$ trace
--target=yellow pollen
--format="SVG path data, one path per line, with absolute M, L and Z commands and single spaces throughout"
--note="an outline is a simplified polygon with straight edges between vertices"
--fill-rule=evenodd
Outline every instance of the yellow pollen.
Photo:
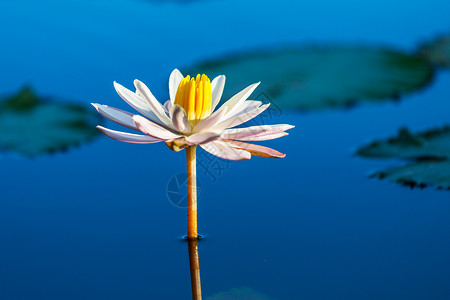
M 192 126 L 194 126 L 201 120 L 210 115 L 212 103 L 212 97 L 211 84 L 209 78 L 203 74 L 202 75 L 198 74 L 195 78 L 189 76 L 189 75 L 182 79 L 178 87 L 175 99 L 175 103 L 183 108 L 186 112 L 188 119 Z

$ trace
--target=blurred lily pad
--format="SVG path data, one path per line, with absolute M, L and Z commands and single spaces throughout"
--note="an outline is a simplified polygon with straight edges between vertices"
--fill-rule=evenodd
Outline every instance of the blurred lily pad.
M 30 88 L 26 87 L 15 95 L 0 102 L 0 152 L 12 152 L 31 157 L 44 154 L 67 150 L 71 147 L 79 145 L 94 138 L 98 133 L 95 127 L 99 121 L 97 114 L 83 105 L 44 100 L 37 97 Z
M 411 133 L 407 128 L 402 128 L 396 137 L 380 141 L 376 141 L 358 150 L 358 155 L 366 157 L 379 158 L 417 159 L 441 159 L 450 158 L 450 127 L 445 127 L 440 129 L 430 130 L 422 133 L 416 134 Z
M 208 300 L 274 300 L 274 299 L 255 291 L 250 288 L 246 287 L 243 287 L 239 288 L 234 288 L 226 292 L 220 292 L 212 296 L 205 298 Z
M 423 188 L 431 185 L 441 189 L 450 189 L 450 161 L 435 161 L 432 160 L 428 161 L 423 161 L 384 171 L 375 173 L 371 176 L 408 186 L 412 188 L 416 187 Z
M 450 35 L 446 35 L 438 38 L 432 41 L 421 46 L 419 50 L 420 54 L 426 59 L 430 61 L 432 64 L 444 67 L 450 67 Z
M 387 170 L 375 173 L 371 176 L 412 187 L 420 187 L 433 186 L 440 189 L 450 189 L 450 127 L 442 127 L 444 128 L 429 130 L 415 135 L 405 128 L 401 129 L 397 137 L 384 140 L 376 141 L 359 149 L 356 153 L 360 156 L 372 158 L 399 159 L 406 160 L 410 163 L 400 167 L 391 168 Z
M 264 50 L 239 54 L 220 59 L 203 62 L 189 70 L 189 74 L 203 73 L 213 76 L 226 73 L 227 79 L 225 97 L 230 96 L 251 83 L 261 81 L 264 90 L 276 103 L 285 108 L 300 110 L 315 110 L 339 107 L 352 107 L 364 101 L 383 101 L 397 99 L 402 95 L 420 89 L 430 82 L 433 76 L 433 70 L 429 63 L 420 57 L 389 49 L 347 46 L 348 47 L 311 47 Z

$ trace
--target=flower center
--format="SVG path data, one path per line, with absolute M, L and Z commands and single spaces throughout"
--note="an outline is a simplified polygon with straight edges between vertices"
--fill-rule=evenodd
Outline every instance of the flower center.
M 188 119 L 192 126 L 194 126 L 201 120 L 210 115 L 211 111 L 212 99 L 211 84 L 209 78 L 205 75 L 198 74 L 196 78 L 187 76 L 181 80 L 176 93 L 175 103 L 182 107 L 186 112 Z

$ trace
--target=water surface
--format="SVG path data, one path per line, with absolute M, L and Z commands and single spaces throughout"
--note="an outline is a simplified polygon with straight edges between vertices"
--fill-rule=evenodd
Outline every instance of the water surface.
M 264 143 L 288 154 L 283 160 L 257 159 L 225 165 L 223 160 L 212 160 L 210 168 L 218 164 L 226 169 L 213 174 L 201 172 L 202 196 L 199 201 L 199 230 L 206 238 L 199 243 L 203 293 L 207 296 L 234 288 L 247 287 L 276 299 L 448 299 L 450 274 L 450 193 L 431 189 L 414 190 L 367 178 L 370 172 L 399 162 L 363 160 L 352 156 L 356 147 L 373 139 L 392 135 L 400 126 L 407 125 L 413 130 L 438 127 L 450 121 L 450 75 L 442 70 L 430 87 L 397 103 L 364 106 L 352 110 L 302 114 L 285 111 L 270 122 L 296 124 L 288 137 Z M 147 83 L 162 102 L 168 98 L 167 83 L 170 70 L 233 51 L 289 43 L 333 42 L 391 46 L 410 51 L 420 42 L 450 29 L 448 1 L 301 1 L 200 1 L 187 4 L 124 0 L 104 1 L 20 1 L 5 1 L 0 5 L 1 69 L 0 93 L 6 95 L 15 92 L 26 83 L 32 85 L 38 93 L 88 104 L 92 101 L 128 109 L 112 87 L 114 79 L 129 88 L 136 77 Z M 185 209 L 174 206 L 167 197 L 167 185 L 172 177 L 185 171 L 185 155 L 168 151 L 165 145 L 136 145 L 120 143 L 102 136 L 94 142 L 66 153 L 29 159 L 8 155 L 1 156 L 0 239 L 0 296 L 6 299 L 190 299 L 190 289 L 187 244 L 179 239 L 185 232 Z

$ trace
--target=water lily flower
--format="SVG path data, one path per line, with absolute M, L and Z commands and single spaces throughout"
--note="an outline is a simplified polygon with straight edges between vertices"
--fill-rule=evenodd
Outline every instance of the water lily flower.
M 98 125 L 97 128 L 109 137 L 123 142 L 144 144 L 148 143 L 165 142 L 173 150 L 178 151 L 190 146 L 197 145 L 213 155 L 230 160 L 243 160 L 250 159 L 252 155 L 276 158 L 281 158 L 285 155 L 275 150 L 255 144 L 245 143 L 249 141 L 261 141 L 274 139 L 287 135 L 286 130 L 295 127 L 287 124 L 253 126 L 245 128 L 233 128 L 257 116 L 267 108 L 270 104 L 262 105 L 261 101 L 246 100 L 260 83 L 252 84 L 234 96 L 222 105 L 219 109 L 215 110 L 221 98 L 225 83 L 225 75 L 217 76 L 211 83 L 205 75 L 190 78 L 190 76 L 185 77 L 176 69 L 170 74 L 169 85 L 170 99 L 163 105 L 156 99 L 144 83 L 138 80 L 134 81 L 136 92 L 132 92 L 116 82 L 114 84 L 116 90 L 123 100 L 143 115 L 134 114 L 115 108 L 98 104 L 93 104 L 100 114 L 112 121 L 121 125 L 140 132 L 145 135 L 115 131 Z
M 226 101 L 220 108 L 216 109 L 222 95 L 225 83 L 225 76 L 221 75 L 210 81 L 206 75 L 198 75 L 194 78 L 189 76 L 184 77 L 176 68 L 171 74 L 169 80 L 169 87 L 170 99 L 163 105 L 156 99 L 147 86 L 138 80 L 134 81 L 136 93 L 115 82 L 114 86 L 120 97 L 142 115 L 134 114 L 113 107 L 92 103 L 98 112 L 108 119 L 127 128 L 143 133 L 139 134 L 116 131 L 97 125 L 98 129 L 111 138 L 124 142 L 141 144 L 163 142 L 172 150 L 179 151 L 186 148 L 187 152 L 188 176 L 188 215 L 188 237 L 197 237 L 195 173 L 195 153 L 197 145 L 213 155 L 230 160 L 246 160 L 254 156 L 259 156 L 273 158 L 281 158 L 286 155 L 273 149 L 246 142 L 251 141 L 261 141 L 274 139 L 288 135 L 285 131 L 295 126 L 285 124 L 253 126 L 244 128 L 234 128 L 256 117 L 268 108 L 269 104 L 262 105 L 261 101 L 247 100 L 251 93 L 255 90 L 259 83 L 252 84 Z

